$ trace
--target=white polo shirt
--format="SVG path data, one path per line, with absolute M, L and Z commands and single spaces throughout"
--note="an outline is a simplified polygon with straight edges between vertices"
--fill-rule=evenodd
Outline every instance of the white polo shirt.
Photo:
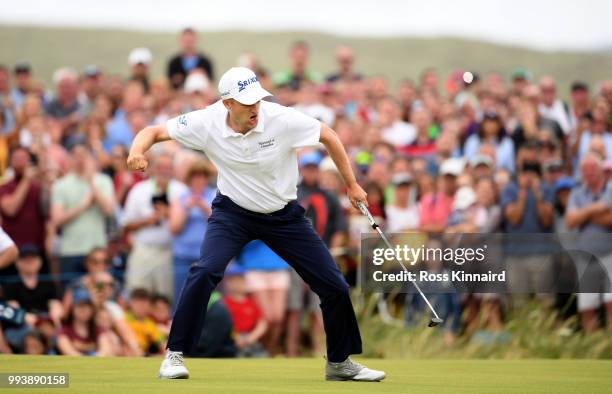
M 255 212 L 269 213 L 282 209 L 288 202 L 297 198 L 298 169 L 296 152 L 298 148 L 317 145 L 320 138 L 321 122 L 303 114 L 294 109 L 261 100 L 257 126 L 245 134 L 236 133 L 227 124 L 228 111 L 220 100 L 204 109 L 195 111 L 168 120 L 167 129 L 170 137 L 190 148 L 204 152 L 215 165 L 218 171 L 217 185 L 220 192 L 242 207 Z

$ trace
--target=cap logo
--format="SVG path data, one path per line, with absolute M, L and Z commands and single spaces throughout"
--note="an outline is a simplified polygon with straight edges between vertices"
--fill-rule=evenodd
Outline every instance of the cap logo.
M 246 88 L 248 86 L 253 83 L 258 82 L 258 80 L 256 76 L 246 80 L 240 81 L 238 81 L 238 92 L 240 92 Z

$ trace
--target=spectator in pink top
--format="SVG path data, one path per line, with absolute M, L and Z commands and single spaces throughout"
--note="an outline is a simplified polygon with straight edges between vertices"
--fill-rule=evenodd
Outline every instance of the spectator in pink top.
M 457 187 L 457 177 L 463 172 L 464 166 L 463 160 L 451 158 L 443 162 L 440 168 L 440 178 L 436 190 L 428 193 L 423 196 L 420 202 L 419 209 L 420 225 L 421 231 L 436 232 L 442 232 L 447 225 L 448 219 L 453 209 L 454 197 Z

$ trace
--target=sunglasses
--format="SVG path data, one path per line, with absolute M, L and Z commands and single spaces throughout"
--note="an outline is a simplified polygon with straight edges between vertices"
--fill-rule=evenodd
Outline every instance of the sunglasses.
M 95 283 L 96 289 L 100 290 L 101 289 L 105 287 L 113 287 L 113 282 L 104 281 L 100 281 Z
M 539 143 L 540 147 L 544 148 L 553 149 L 555 148 L 555 144 L 550 141 L 539 141 Z

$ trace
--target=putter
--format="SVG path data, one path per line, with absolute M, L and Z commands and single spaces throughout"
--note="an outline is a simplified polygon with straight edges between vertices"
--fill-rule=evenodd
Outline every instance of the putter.
M 372 228 L 377 231 L 389 249 L 393 249 L 391 244 L 365 205 L 359 200 L 356 204 L 359 209 L 364 216 L 366 216 Z M 418 285 L 415 281 L 411 281 L 415 288 L 418 292 L 427 305 L 434 316 L 429 322 L 428 327 L 434 327 L 442 323 L 443 319 L 440 318 L 427 298 Z M 409 272 L 403 263 L 399 260 L 395 259 L 400 265 L 407 274 Z

